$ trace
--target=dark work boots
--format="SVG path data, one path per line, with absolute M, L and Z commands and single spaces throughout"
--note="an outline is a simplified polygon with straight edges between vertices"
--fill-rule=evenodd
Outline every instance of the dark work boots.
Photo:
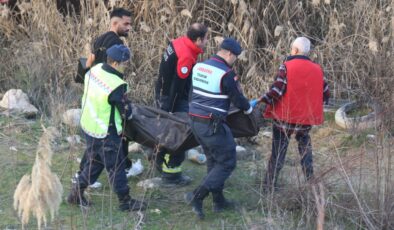
M 67 202 L 70 204 L 79 205 L 85 207 L 87 207 L 91 205 L 92 203 L 87 200 L 84 196 L 84 189 L 80 189 L 77 184 L 74 184 L 70 193 L 67 198 Z
M 181 173 L 172 174 L 170 173 L 164 173 L 163 171 L 162 176 L 162 186 L 165 187 L 180 187 L 188 185 L 192 182 L 192 179 L 188 176 L 184 175 Z
M 184 197 L 187 204 L 191 205 L 193 211 L 201 221 L 205 216 L 203 210 L 203 202 L 204 198 L 208 196 L 210 191 L 203 187 L 198 187 L 197 189 L 192 192 L 190 192 L 186 193 Z
M 222 191 L 217 191 L 219 192 L 212 192 L 213 204 L 213 211 L 217 213 L 218 212 L 222 212 L 222 211 L 235 208 L 235 202 L 230 201 L 225 198 Z
M 130 197 L 130 195 L 126 194 L 128 195 L 120 196 L 119 199 L 119 209 L 122 211 L 142 211 L 146 209 L 147 205 L 145 202 L 134 199 Z

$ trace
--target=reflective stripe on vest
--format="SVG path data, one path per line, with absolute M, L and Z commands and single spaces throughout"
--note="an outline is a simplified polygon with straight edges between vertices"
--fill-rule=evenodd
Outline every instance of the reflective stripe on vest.
M 219 114 L 223 115 L 227 115 L 228 110 L 229 106 L 229 96 L 221 93 L 221 82 L 223 77 L 230 69 L 223 63 L 218 60 L 214 59 L 210 59 L 204 62 L 196 64 L 192 72 L 192 84 L 193 88 L 192 93 L 192 98 L 189 110 L 189 112 L 193 114 L 197 114 L 205 116 L 211 113 Z
M 105 138 L 108 134 L 108 130 L 112 106 L 108 102 L 108 97 L 119 85 L 128 84 L 116 75 L 109 73 L 102 69 L 102 64 L 96 64 L 85 76 L 85 81 L 84 94 L 82 100 L 82 112 L 80 124 L 85 133 L 96 138 Z M 117 108 L 115 106 L 114 116 L 114 120 L 117 133 L 120 135 L 122 131 L 122 119 Z
M 292 124 L 313 125 L 317 125 L 323 123 L 323 73 L 321 67 L 309 60 L 299 59 L 294 59 L 289 61 L 285 62 L 287 73 L 287 81 L 286 92 L 280 100 L 273 106 L 268 106 L 264 115 L 265 117 L 274 119 Z

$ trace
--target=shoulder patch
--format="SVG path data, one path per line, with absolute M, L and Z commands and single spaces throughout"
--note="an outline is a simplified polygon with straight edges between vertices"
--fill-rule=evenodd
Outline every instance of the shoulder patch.
M 185 67 L 181 67 L 181 73 L 184 74 L 188 73 L 189 70 L 188 67 L 184 66 Z

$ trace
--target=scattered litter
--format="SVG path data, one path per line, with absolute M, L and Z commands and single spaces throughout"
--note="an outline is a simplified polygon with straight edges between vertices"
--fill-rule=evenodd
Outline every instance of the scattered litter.
M 131 177 L 132 176 L 136 176 L 142 173 L 144 168 L 141 162 L 141 159 L 136 160 L 138 161 L 132 163 L 132 166 L 127 173 L 127 178 Z
M 193 162 L 200 164 L 205 164 L 206 160 L 206 158 L 205 154 L 200 153 L 197 149 L 191 149 L 186 152 L 187 156 L 187 158 Z
M 77 163 L 81 163 L 81 158 L 77 157 L 76 160 Z
M 156 208 L 157 209 L 153 209 L 153 211 L 151 208 L 150 212 L 152 213 L 161 214 L 161 210 L 160 210 Z
M 236 151 L 237 153 L 241 153 L 246 152 L 246 148 L 245 148 L 241 146 L 237 145 L 236 147 Z
M 160 186 L 162 182 L 161 178 L 157 177 L 154 177 L 154 178 L 143 180 L 145 181 L 141 181 L 137 183 L 137 186 L 141 187 L 145 189 L 148 189 L 160 187 Z
M 9 149 L 9 150 L 17 152 L 18 151 L 16 147 L 15 146 L 11 146 Z

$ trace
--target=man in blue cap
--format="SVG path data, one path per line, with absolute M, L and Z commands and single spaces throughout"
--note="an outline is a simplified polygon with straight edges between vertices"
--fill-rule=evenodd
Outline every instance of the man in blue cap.
M 192 97 L 189 106 L 189 113 L 191 120 L 191 125 L 192 131 L 197 141 L 202 147 L 207 159 L 207 174 L 201 183 L 194 191 L 185 194 L 185 199 L 192 207 L 198 218 L 204 218 L 203 208 L 202 207 L 204 198 L 210 193 L 212 193 L 214 208 L 214 212 L 219 212 L 227 208 L 231 208 L 234 205 L 224 197 L 223 190 L 225 181 L 229 177 L 236 166 L 236 145 L 231 131 L 225 122 L 231 102 L 246 114 L 252 113 L 253 107 L 244 96 L 240 90 L 237 76 L 232 67 L 238 56 L 243 51 L 240 45 L 234 38 L 225 38 L 221 44 L 220 49 L 213 57 L 201 63 L 196 64 L 192 72 Z
M 85 152 L 86 160 L 81 172 L 72 188 L 72 190 L 67 199 L 68 203 L 85 206 L 89 206 L 90 202 L 83 195 L 84 191 L 88 185 L 94 183 L 105 167 L 109 175 L 109 181 L 117 195 L 120 203 L 119 209 L 123 211 L 136 210 L 142 210 L 146 208 L 146 203 L 130 198 L 125 169 L 125 157 L 122 146 L 122 120 L 128 119 L 132 119 L 132 112 L 130 102 L 126 97 L 126 93 L 128 89 L 128 85 L 123 79 L 124 71 L 130 58 L 130 51 L 125 45 L 115 45 L 106 50 L 107 59 L 107 63 L 101 63 L 94 66 L 90 70 L 85 76 L 85 84 L 84 93 L 82 99 L 82 113 L 80 122 L 82 129 L 85 134 L 87 147 Z

